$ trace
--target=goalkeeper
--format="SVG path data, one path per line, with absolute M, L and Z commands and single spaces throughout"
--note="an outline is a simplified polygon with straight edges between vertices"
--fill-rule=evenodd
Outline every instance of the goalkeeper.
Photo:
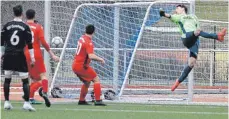
M 180 83 L 184 81 L 184 80 L 188 75 L 196 63 L 197 58 L 198 54 L 199 44 L 199 36 L 206 38 L 215 39 L 221 42 L 224 40 L 224 36 L 226 35 L 226 30 L 225 28 L 221 30 L 218 34 L 208 33 L 205 32 L 200 29 L 199 21 L 197 17 L 196 16 L 191 14 L 187 14 L 188 10 L 186 6 L 182 5 L 177 5 L 179 6 L 176 6 L 175 14 L 171 15 L 166 13 L 161 9 L 159 13 L 160 13 L 160 16 L 163 16 L 170 19 L 173 22 L 178 25 L 181 35 L 181 39 L 185 47 L 187 47 L 189 50 L 189 61 L 188 65 L 184 68 L 182 73 L 180 77 L 176 80 L 175 84 L 172 86 L 171 91 L 173 91 L 178 87 Z

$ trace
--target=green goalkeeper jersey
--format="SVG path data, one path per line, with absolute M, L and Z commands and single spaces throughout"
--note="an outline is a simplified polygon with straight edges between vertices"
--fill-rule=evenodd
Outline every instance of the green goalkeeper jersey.
M 180 33 L 182 34 L 182 38 L 186 38 L 186 37 L 185 33 L 187 32 L 196 31 L 194 30 L 199 29 L 199 22 L 198 18 L 194 15 L 190 14 L 189 15 L 185 14 L 175 14 L 170 16 L 172 17 L 170 18 L 172 22 L 176 23 L 179 27 Z

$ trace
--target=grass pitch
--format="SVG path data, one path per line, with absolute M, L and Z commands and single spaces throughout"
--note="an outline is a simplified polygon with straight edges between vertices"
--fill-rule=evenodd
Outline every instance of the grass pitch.
M 50 108 L 46 108 L 44 104 L 40 105 L 32 105 L 36 108 L 36 112 L 31 112 L 25 111 L 21 109 L 23 104 L 24 103 L 12 102 L 13 110 L 8 111 L 3 109 L 3 101 L 1 104 L 2 109 L 1 110 L 1 118 L 4 119 L 228 119 L 228 108 L 225 106 L 202 106 L 180 105 L 155 105 L 133 104 L 109 104 L 105 107 L 95 107 L 94 105 L 86 106 L 79 106 L 76 104 L 53 104 Z

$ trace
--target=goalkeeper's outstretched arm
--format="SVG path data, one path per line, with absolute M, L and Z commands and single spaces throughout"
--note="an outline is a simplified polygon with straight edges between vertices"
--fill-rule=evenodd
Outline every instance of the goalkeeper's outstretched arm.
M 161 17 L 171 18 L 171 15 L 167 13 L 164 13 L 166 12 L 162 9 L 160 9 L 160 13 L 159 11 Z

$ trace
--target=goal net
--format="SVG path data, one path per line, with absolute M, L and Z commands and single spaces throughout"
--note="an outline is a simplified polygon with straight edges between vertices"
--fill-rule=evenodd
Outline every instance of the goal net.
M 176 94 L 171 94 L 170 88 L 175 79 L 180 75 L 183 68 L 187 61 L 187 57 L 188 53 L 178 39 L 180 39 L 178 29 L 170 21 L 159 16 L 159 9 L 162 8 L 168 13 L 172 13 L 176 6 L 182 3 L 176 2 L 157 2 L 147 3 L 140 2 L 136 3 L 126 3 L 104 4 L 82 4 L 76 9 L 61 55 L 61 60 L 57 67 L 51 87 L 52 88 L 57 87 L 61 88 L 63 97 L 72 98 L 78 98 L 80 91 L 81 83 L 72 70 L 72 62 L 74 57 L 78 39 L 84 34 L 85 26 L 89 24 L 95 24 L 96 30 L 93 40 L 95 47 L 95 53 L 106 60 L 106 64 L 103 66 L 97 62 L 93 62 L 92 65 L 95 69 L 101 81 L 103 89 L 103 92 L 110 89 L 114 91 L 119 100 L 125 100 L 129 102 L 140 101 L 161 100 L 187 100 L 187 85 L 184 83 L 181 90 L 178 90 Z M 189 2 L 181 2 L 188 7 L 190 7 Z

